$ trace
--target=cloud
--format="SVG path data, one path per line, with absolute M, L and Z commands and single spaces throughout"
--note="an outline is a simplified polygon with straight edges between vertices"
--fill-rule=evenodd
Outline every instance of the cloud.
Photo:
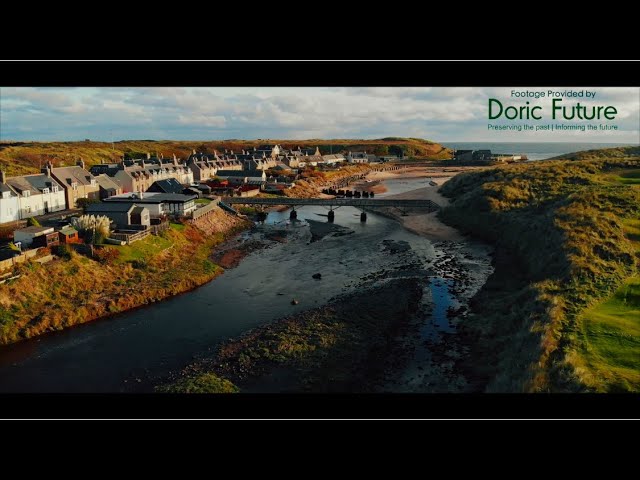
M 488 98 L 497 98 L 514 105 L 524 105 L 525 101 L 548 108 L 549 98 L 531 99 L 511 99 L 511 90 L 527 90 L 522 87 L 473 88 L 469 87 L 380 87 L 350 88 L 218 87 L 212 88 L 170 87 L 46 88 L 13 88 L 0 88 L 0 138 L 4 140 L 70 140 L 86 138 L 110 140 L 112 131 L 117 139 L 154 138 L 196 140 L 232 138 L 287 138 L 334 137 L 377 138 L 385 136 L 409 136 L 441 141 L 573 141 L 581 135 L 574 133 L 488 132 Z M 584 141 L 615 141 L 638 144 L 639 88 L 590 87 L 598 92 L 596 98 L 582 104 L 614 104 L 619 111 L 616 120 L 619 130 L 613 133 L 592 132 L 581 137 Z M 528 89 L 540 91 L 567 89 L 550 87 Z

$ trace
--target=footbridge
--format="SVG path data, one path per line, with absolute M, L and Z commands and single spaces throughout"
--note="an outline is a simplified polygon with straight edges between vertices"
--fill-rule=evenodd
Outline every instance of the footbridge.
M 329 213 L 328 217 L 331 222 L 334 217 L 333 210 L 343 206 L 350 206 L 362 209 L 392 207 L 403 209 L 411 209 L 416 208 L 425 209 L 429 212 L 437 211 L 441 208 L 438 204 L 430 200 L 424 199 L 392 199 L 332 198 L 291 198 L 287 197 L 277 198 L 235 197 L 225 197 L 220 200 L 228 205 L 238 204 L 267 206 L 284 205 L 291 206 L 292 210 L 290 214 L 291 219 L 297 219 L 296 207 L 308 205 L 321 206 L 329 208 Z M 366 221 L 366 213 L 363 211 L 361 215 L 361 221 Z

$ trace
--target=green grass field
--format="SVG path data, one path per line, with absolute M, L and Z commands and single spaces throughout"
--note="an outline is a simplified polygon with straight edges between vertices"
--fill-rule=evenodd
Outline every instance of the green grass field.
M 580 346 L 573 356 L 574 364 L 578 366 L 576 371 L 586 385 L 600 392 L 623 391 L 640 392 L 640 275 L 629 279 L 607 300 L 585 311 L 579 320 L 580 324 Z M 625 233 L 632 241 L 640 256 L 640 218 L 625 221 Z
M 128 245 L 113 247 L 119 249 L 120 255 L 115 263 L 122 264 L 144 259 L 148 260 L 157 254 L 173 245 L 172 241 L 161 236 L 149 235 L 148 237 Z

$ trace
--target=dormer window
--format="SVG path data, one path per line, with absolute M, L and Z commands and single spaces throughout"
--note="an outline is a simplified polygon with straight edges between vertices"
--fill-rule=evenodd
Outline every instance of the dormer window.
M 60 188 L 56 185 L 55 184 L 52 188 L 53 193 L 58 193 L 59 189 Z
M 23 197 L 30 197 L 30 192 L 31 191 L 27 190 L 23 192 Z
M 48 188 L 43 188 L 42 193 L 44 194 L 48 194 L 50 193 L 50 189 Z

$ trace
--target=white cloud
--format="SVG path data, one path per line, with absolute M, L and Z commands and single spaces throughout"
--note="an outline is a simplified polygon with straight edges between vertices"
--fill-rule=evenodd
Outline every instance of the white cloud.
M 515 105 L 524 105 L 525 99 L 510 98 L 511 90 L 566 90 L 552 87 L 538 88 L 509 87 L 483 88 L 438 87 L 294 88 L 272 87 L 265 88 L 231 87 L 200 88 L 188 87 L 108 88 L 0 88 L 1 138 L 19 140 L 96 138 L 107 139 L 111 130 L 121 138 L 163 138 L 190 139 L 259 137 L 263 138 L 346 137 L 373 138 L 383 136 L 409 136 L 426 138 L 436 141 L 505 141 L 509 140 L 552 141 L 574 140 L 575 133 L 534 134 L 487 131 L 488 98 L 493 97 Z M 585 141 L 606 141 L 614 138 L 622 142 L 638 142 L 639 97 L 637 88 L 592 87 L 598 92 L 595 100 L 581 101 L 582 104 L 613 104 L 618 110 L 616 122 L 620 129 L 614 133 L 583 135 Z M 548 108 L 549 98 L 529 99 L 531 106 L 538 105 Z

